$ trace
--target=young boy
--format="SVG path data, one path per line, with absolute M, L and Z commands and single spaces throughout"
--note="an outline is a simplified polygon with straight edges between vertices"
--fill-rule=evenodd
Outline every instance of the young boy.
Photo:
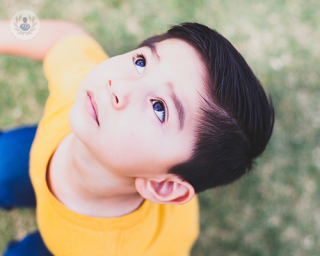
M 0 144 L 14 146 L 10 138 L 25 138 L 23 134 L 30 133 L 24 150 L 17 148 L 15 154 L 28 155 L 28 145 L 33 141 L 30 156 L 30 175 L 33 187 L 28 182 L 28 167 L 16 168 L 13 160 L 0 169 L 0 198 L 0 207 L 7 208 L 21 205 L 34 206 L 33 188 L 36 196 L 39 233 L 31 234 L 21 242 L 10 244 L 5 255 L 50 255 L 110 255 L 189 255 L 192 246 L 198 235 L 198 208 L 195 194 L 210 188 L 231 183 L 251 169 L 253 159 L 263 152 L 271 135 L 274 121 L 274 111 L 259 82 L 243 58 L 228 41 L 215 31 L 196 23 L 186 23 L 171 28 L 167 33 L 147 39 L 134 51 L 108 59 L 102 48 L 82 28 L 66 22 L 42 21 L 39 35 L 31 41 L 19 41 L 7 33 L 0 42 L 0 53 L 19 55 L 44 61 L 44 71 L 49 84 L 50 95 L 47 101 L 43 117 L 38 127 L 25 128 L 2 133 Z M 11 179 L 1 179 L 5 169 L 13 168 L 12 173 L 22 172 Z M 17 176 L 24 177 L 17 190 L 14 184 Z M 0 24 L 1 33 L 10 27 L 6 21 Z

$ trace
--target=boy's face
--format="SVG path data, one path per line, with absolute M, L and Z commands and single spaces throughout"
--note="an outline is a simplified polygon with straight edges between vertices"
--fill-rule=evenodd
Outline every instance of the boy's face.
M 189 44 L 177 39 L 170 39 L 155 44 L 156 48 L 152 51 L 149 47 L 143 47 L 128 53 L 111 58 L 99 64 L 86 76 L 80 87 L 74 104 L 70 112 L 69 120 L 74 133 L 109 170 L 117 174 L 132 177 L 155 177 L 160 174 L 165 174 L 172 167 L 187 160 L 191 157 L 195 139 L 195 127 L 201 100 L 200 94 L 204 92 L 204 66 L 198 54 Z M 96 106 L 92 109 L 91 102 Z M 94 117 L 97 112 L 97 119 Z

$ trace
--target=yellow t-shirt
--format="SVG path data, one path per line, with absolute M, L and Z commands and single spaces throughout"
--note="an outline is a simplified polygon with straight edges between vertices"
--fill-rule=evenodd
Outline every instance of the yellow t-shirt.
M 57 200 L 49 191 L 46 181 L 46 170 L 50 157 L 63 139 L 71 130 L 68 119 L 69 111 L 73 103 L 80 84 L 89 71 L 108 57 L 98 43 L 90 37 L 85 35 L 75 35 L 64 38 L 51 48 L 44 60 L 44 71 L 49 84 L 50 94 L 45 107 L 44 115 L 39 124 L 35 139 L 33 143 L 30 155 L 30 174 L 37 200 L 37 222 L 42 237 L 49 250 L 56 256 L 88 255 L 147 256 L 184 256 L 189 255 L 191 248 L 199 233 L 199 224 L 198 203 L 196 197 L 187 204 L 181 206 L 156 204 L 146 200 L 136 211 L 124 216 L 112 218 L 100 218 L 86 216 L 72 211 Z

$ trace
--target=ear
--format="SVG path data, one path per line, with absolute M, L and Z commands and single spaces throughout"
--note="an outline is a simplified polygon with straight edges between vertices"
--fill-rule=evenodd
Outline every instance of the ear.
M 146 199 L 155 203 L 164 204 L 172 204 L 179 205 L 184 204 L 190 201 L 194 197 L 195 193 L 193 186 L 188 183 L 189 182 L 184 181 L 179 177 L 175 175 L 172 175 L 164 177 L 155 179 L 156 178 L 136 178 L 135 183 L 136 188 L 140 195 Z

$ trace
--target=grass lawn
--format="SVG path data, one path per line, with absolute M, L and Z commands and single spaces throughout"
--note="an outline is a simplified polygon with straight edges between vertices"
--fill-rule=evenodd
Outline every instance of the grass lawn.
M 320 89 L 319 83 L 320 63 L 320 1 L 312 0 L 273 1 L 251 0 L 196 0 L 132 1 L 112 0 L 108 1 L 94 0 L 89 1 L 81 0 L 74 1 L 68 0 L 16 0 L 0 2 L 0 19 L 9 19 L 17 11 L 25 9 L 33 11 L 42 19 L 63 19 L 79 23 L 100 42 L 108 54 L 112 56 L 131 50 L 141 41 L 147 37 L 165 31 L 168 25 L 191 21 L 203 23 L 215 29 L 233 43 L 246 59 L 260 80 L 268 94 L 272 95 L 276 111 L 276 121 L 273 137 L 264 155 L 258 159 L 254 171 L 232 185 L 200 193 L 201 221 L 201 234 L 192 251 L 193 256 L 222 255 L 242 256 L 313 255 L 320 255 Z M 5 129 L 38 122 L 42 115 L 45 102 L 48 95 L 47 84 L 43 74 L 41 63 L 25 59 L 1 55 L 0 60 L 0 128 Z M 20 239 L 36 228 L 35 215 L 33 210 L 15 210 L 8 212 L 0 211 L 0 253 L 4 250 L 6 243 L 12 239 Z

